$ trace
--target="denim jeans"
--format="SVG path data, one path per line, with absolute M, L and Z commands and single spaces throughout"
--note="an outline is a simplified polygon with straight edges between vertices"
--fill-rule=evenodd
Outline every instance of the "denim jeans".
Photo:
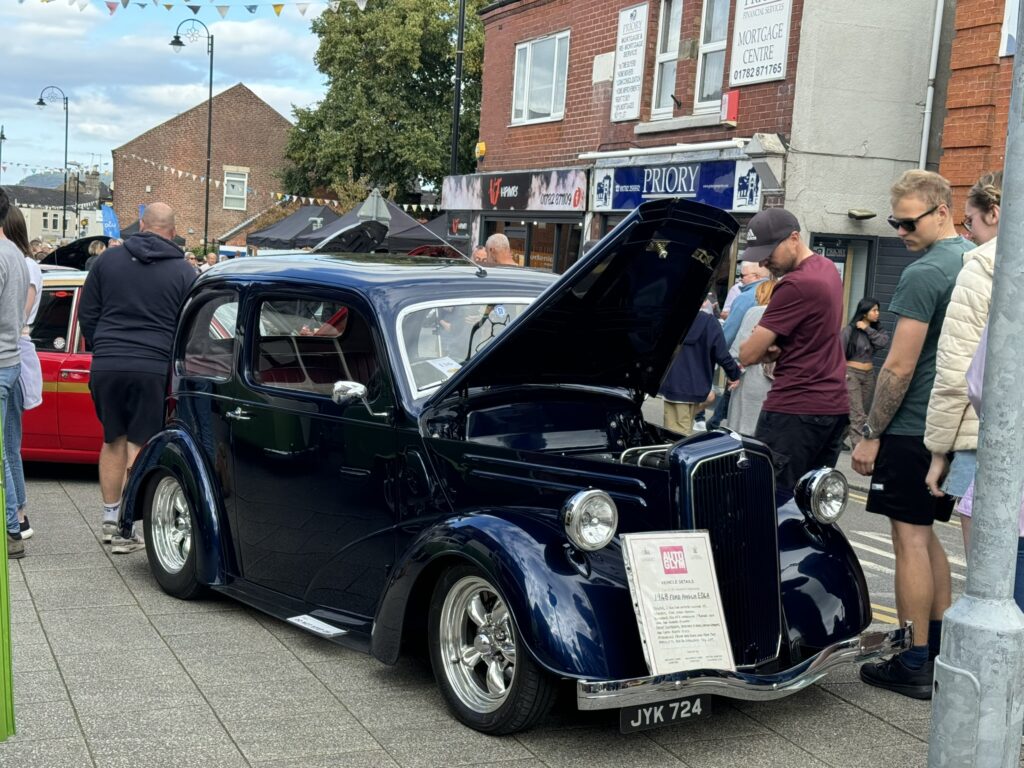
M 20 526 L 17 515 L 18 502 L 12 472 L 11 447 L 7 442 L 7 426 L 17 419 L 18 451 L 20 451 L 21 419 L 20 405 L 14 413 L 15 400 L 14 389 L 20 389 L 20 371 L 21 367 L 20 362 L 13 366 L 0 368 L 0 412 L 2 416 L 4 431 L 4 445 L 3 458 L 7 529 L 10 532 L 20 532 Z M 18 455 L 18 467 L 22 466 Z
M 12 389 L 7 408 L 7 414 L 3 423 L 3 441 L 11 467 L 12 483 L 7 492 L 13 496 L 16 510 L 26 505 L 27 500 L 24 470 L 21 455 L 22 437 L 23 433 L 22 424 L 24 409 L 24 391 L 19 381 Z
M 1024 537 L 1020 537 L 1018 541 L 1017 556 L 1013 597 L 1016 603 L 1022 612 L 1024 612 Z

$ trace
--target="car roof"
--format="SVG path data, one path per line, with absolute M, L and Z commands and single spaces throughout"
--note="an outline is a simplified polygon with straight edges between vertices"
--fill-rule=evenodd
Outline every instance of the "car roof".
M 43 269 L 42 273 L 44 286 L 79 286 L 83 285 L 87 277 L 88 272 L 62 268 L 52 268 L 50 269 Z
M 392 288 L 456 282 L 472 285 L 479 290 L 485 283 L 512 280 L 518 283 L 535 284 L 541 290 L 557 280 L 557 275 L 544 271 L 519 267 L 489 267 L 483 269 L 464 260 L 393 254 L 334 254 L 301 252 L 303 253 L 239 257 L 219 264 L 202 275 L 203 282 L 231 276 L 285 280 L 314 280 L 318 285 L 371 289 L 386 285 Z

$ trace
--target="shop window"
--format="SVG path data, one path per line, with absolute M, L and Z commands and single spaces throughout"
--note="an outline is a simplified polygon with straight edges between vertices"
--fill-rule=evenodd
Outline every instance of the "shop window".
M 662 0 L 659 21 L 658 43 L 654 77 L 654 91 L 651 114 L 652 119 L 672 117 L 677 67 L 682 11 L 682 0 Z
M 720 109 L 726 58 L 726 43 L 730 5 L 729 0 L 705 0 L 704 3 L 698 60 L 695 105 L 695 111 L 715 111 Z
M 516 49 L 513 95 L 512 124 L 523 124 L 562 119 L 564 112 L 568 59 L 569 31 L 557 34 L 518 45 Z
M 224 192 L 223 201 L 223 209 L 232 210 L 246 211 L 248 171 L 239 170 L 225 170 L 223 188 Z

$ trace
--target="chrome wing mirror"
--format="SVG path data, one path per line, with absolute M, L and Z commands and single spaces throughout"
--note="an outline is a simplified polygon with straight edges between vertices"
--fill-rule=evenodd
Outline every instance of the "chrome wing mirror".
M 370 415 L 380 417 L 389 416 L 388 412 L 374 412 L 368 399 L 366 386 L 360 383 L 352 381 L 336 381 L 333 386 L 332 399 L 338 406 L 345 406 L 351 403 L 355 400 L 360 400 Z

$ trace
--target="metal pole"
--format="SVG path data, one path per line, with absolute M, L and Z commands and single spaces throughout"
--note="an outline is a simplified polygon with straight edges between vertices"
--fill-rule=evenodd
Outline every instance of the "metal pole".
M 67 198 L 68 172 L 68 144 L 69 122 L 68 99 L 65 95 L 63 101 L 65 112 L 65 131 L 64 154 L 64 183 L 62 217 L 62 239 L 66 238 L 66 220 Z
M 1020 382 L 1024 376 L 1024 360 L 1019 351 L 1020 330 L 1024 325 L 1024 225 L 1024 56 L 1015 57 L 999 233 L 989 325 L 975 499 L 965 593 L 944 615 L 941 653 L 935 663 L 934 692 L 928 765 L 932 768 L 988 766 L 1008 768 L 1018 765 L 1024 710 L 1021 679 L 1024 674 L 1024 617 L 1012 599 L 1022 497 L 1021 458 L 1024 454 L 1024 400 L 1020 396 Z M 1024 0 L 1020 0 L 1022 8 L 1017 39 L 1024 33 Z
M 3 144 L 6 139 L 2 125 L 0 125 L 0 184 L 2 184 L 2 150 Z
M 459 0 L 459 9 L 455 66 L 455 77 L 453 107 L 450 170 L 450 175 L 458 175 L 458 158 L 461 100 L 462 73 L 466 4 L 466 0 Z
M 13 689 L 12 636 L 8 566 L 6 547 L 0 554 L 0 743 L 15 734 L 15 715 Z M 0 503 L 4 502 L 6 490 L 0 482 Z M 0 435 L 0 454 L 2 454 L 2 435 Z
M 79 215 L 80 170 L 80 166 L 76 170 L 76 184 L 75 207 L 75 217 L 74 221 L 75 231 L 75 239 L 81 236 L 81 231 Z
M 212 34 L 208 34 L 209 74 L 208 119 L 206 166 L 206 181 L 205 198 L 204 231 L 203 237 L 204 253 L 209 250 L 208 239 L 210 187 L 211 181 L 210 177 L 211 171 L 212 137 L 212 104 L 214 49 L 214 38 Z

